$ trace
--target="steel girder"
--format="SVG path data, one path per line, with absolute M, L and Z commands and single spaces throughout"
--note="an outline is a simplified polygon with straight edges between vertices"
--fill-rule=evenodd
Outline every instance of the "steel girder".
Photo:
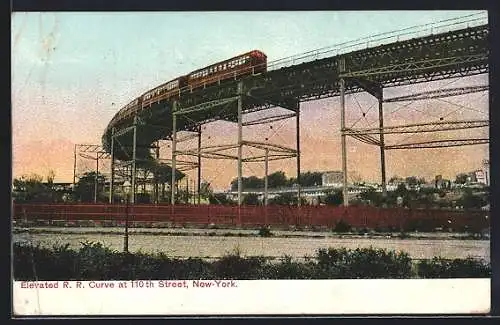
M 485 138 L 477 138 L 473 139 L 460 139 L 438 140 L 421 142 L 413 143 L 401 144 L 384 146 L 386 150 L 409 149 L 416 149 L 437 148 L 463 146 L 472 145 L 485 144 L 489 143 L 489 139 Z
M 239 144 L 228 144 L 226 145 L 216 145 L 201 147 L 199 153 L 197 149 L 191 149 L 179 151 L 176 151 L 177 156 L 187 155 L 188 156 L 198 156 L 198 153 L 202 158 L 217 159 L 222 159 L 237 160 L 239 157 L 227 151 L 237 149 Z M 274 160 L 291 158 L 297 156 L 297 151 L 290 148 L 270 143 L 250 141 L 242 141 L 242 146 L 246 147 L 250 147 L 261 150 L 269 150 L 268 160 Z M 260 162 L 265 160 L 265 155 L 257 155 L 253 156 L 241 158 L 243 162 Z
M 295 108 L 293 102 L 314 100 L 339 95 L 339 86 L 338 61 L 341 56 L 346 62 L 346 93 L 363 91 L 355 82 L 354 77 L 367 79 L 380 84 L 385 88 L 484 73 L 488 72 L 488 38 L 489 30 L 487 25 L 465 29 L 383 45 L 275 70 L 259 75 L 243 78 L 245 93 L 243 107 L 243 113 L 259 111 L 279 105 L 286 108 Z M 221 119 L 236 121 L 237 113 L 236 103 L 221 101 L 221 98 L 234 98 L 237 94 L 237 81 L 228 81 L 217 85 L 193 91 L 189 90 L 182 93 L 179 102 L 180 107 L 187 109 L 212 103 L 209 108 L 184 114 L 185 119 L 179 119 L 178 130 L 195 130 L 200 124 Z M 140 137 L 142 142 L 153 142 L 171 132 L 171 117 L 168 102 L 161 102 L 139 113 L 146 121 L 146 125 L 140 128 L 145 129 L 150 116 L 158 116 L 155 121 L 164 122 L 165 128 L 160 131 L 145 131 Z M 103 139 L 103 147 L 109 151 L 110 131 L 112 127 L 125 128 L 132 124 L 128 121 L 118 121 L 116 125 L 109 125 Z M 225 113 L 220 115 L 221 105 Z M 160 116 L 154 112 L 162 110 Z M 220 105 L 214 105 L 218 100 Z
M 466 121 L 449 121 L 426 123 L 411 124 L 395 126 L 387 126 L 383 128 L 383 134 L 394 134 L 417 133 L 421 133 L 443 131 L 465 129 L 485 127 L 489 127 L 489 120 L 470 120 Z M 356 129 L 345 129 L 345 135 L 359 135 L 380 134 L 380 128 L 358 128 Z
M 402 96 L 395 97 L 384 99 L 384 102 L 398 102 L 419 100 L 426 99 L 432 99 L 448 97 L 463 95 L 473 93 L 485 91 L 489 91 L 489 85 L 481 85 L 479 86 L 459 87 L 442 89 L 423 92 Z

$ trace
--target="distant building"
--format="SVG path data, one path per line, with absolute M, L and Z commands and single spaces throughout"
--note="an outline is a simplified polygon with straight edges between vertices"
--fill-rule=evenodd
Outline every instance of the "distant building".
M 54 182 L 53 184 L 52 182 L 52 187 L 55 191 L 66 192 L 72 192 L 73 187 L 73 183 L 65 182 Z M 42 183 L 47 186 L 50 184 L 46 182 Z
M 475 171 L 475 177 L 477 182 L 480 183 L 487 185 L 488 185 L 488 180 L 486 178 L 486 174 L 484 170 L 480 169 Z
M 490 160 L 486 159 L 484 160 L 483 161 L 483 171 L 484 185 L 485 183 L 488 187 L 490 184 L 490 174 L 489 165 L 489 161 Z
M 343 172 L 341 171 L 327 171 L 329 172 L 324 172 L 322 175 L 322 186 L 330 186 L 339 187 L 343 186 Z

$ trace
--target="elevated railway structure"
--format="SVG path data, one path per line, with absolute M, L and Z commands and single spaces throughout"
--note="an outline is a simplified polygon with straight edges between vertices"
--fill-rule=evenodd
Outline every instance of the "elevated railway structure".
M 102 138 L 102 149 L 111 155 L 111 184 L 118 165 L 130 177 L 134 190 L 138 175 L 137 170 L 144 167 L 146 163 L 160 159 L 158 150 L 151 150 L 151 146 L 162 140 L 171 140 L 172 159 L 164 160 L 172 169 L 170 184 L 175 184 L 178 176 L 178 170 L 198 169 L 198 194 L 200 189 L 201 158 L 238 160 L 238 203 L 242 204 L 242 164 L 248 162 L 264 162 L 266 167 L 269 160 L 296 158 L 298 182 L 300 184 L 300 131 L 301 103 L 331 97 L 340 96 L 340 107 L 341 117 L 341 139 L 344 199 L 347 206 L 348 190 L 346 136 L 380 147 L 381 184 L 386 193 L 385 154 L 386 150 L 454 146 L 487 143 L 488 138 L 466 139 L 454 139 L 400 144 L 396 146 L 385 145 L 384 134 L 418 133 L 481 127 L 488 127 L 488 120 L 442 121 L 423 124 L 411 124 L 388 127 L 384 125 L 384 103 L 389 102 L 445 97 L 488 90 L 486 85 L 438 90 L 395 98 L 385 98 L 384 89 L 433 81 L 488 73 L 489 47 L 487 17 L 479 15 L 423 26 L 347 43 L 268 63 L 267 72 L 259 73 L 194 89 L 187 87 L 181 88 L 176 97 L 160 99 L 120 119 L 114 119 L 107 127 Z M 244 139 L 242 129 L 248 125 L 262 124 L 289 118 L 296 118 L 296 148 L 289 148 L 276 144 L 256 142 Z M 366 129 L 346 128 L 345 94 L 367 92 L 378 100 L 378 127 Z M 238 123 L 237 139 L 233 144 L 216 146 L 202 146 L 201 140 L 202 124 L 222 120 Z M 243 122 L 243 115 L 276 107 L 284 108 L 288 112 Z M 198 147 L 188 150 L 177 150 L 178 142 L 191 138 L 198 138 Z M 246 145 L 259 149 L 261 153 L 254 156 L 243 156 L 243 149 Z M 194 163 L 181 158 L 192 155 L 198 159 Z M 175 203 L 175 191 L 171 190 L 171 203 Z M 113 194 L 111 186 L 110 201 Z

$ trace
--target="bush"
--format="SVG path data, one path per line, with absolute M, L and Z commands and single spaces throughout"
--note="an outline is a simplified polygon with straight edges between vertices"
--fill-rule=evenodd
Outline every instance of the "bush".
M 305 263 L 301 263 L 296 261 L 292 261 L 292 257 L 286 255 L 281 258 L 280 263 L 272 264 L 266 264 L 264 268 L 263 277 L 266 279 L 313 279 L 314 277 L 316 264 L 310 261 Z
M 472 259 L 473 258 L 461 259 L 447 260 L 440 257 L 436 257 L 431 260 L 422 260 L 417 265 L 419 275 L 423 278 L 486 278 L 491 277 L 491 266 L 489 263 L 485 263 Z
M 358 248 L 354 250 L 349 250 L 344 248 L 338 249 L 319 249 L 316 256 L 319 269 L 317 273 L 321 278 L 408 278 L 413 276 L 411 269 L 412 265 L 412 261 L 408 254 L 403 252 L 387 251 L 383 249 L 377 249 L 371 248 Z
M 303 261 L 295 261 L 289 256 L 285 256 L 278 262 L 270 262 L 266 257 L 243 257 L 238 249 L 216 261 L 210 261 L 199 258 L 177 259 L 168 257 L 163 253 L 126 253 L 114 251 L 99 243 L 85 242 L 79 250 L 71 250 L 68 245 L 55 246 L 50 249 L 36 246 L 15 243 L 13 258 L 15 280 L 86 280 L 185 279 L 338 279 L 397 278 L 460 278 L 473 277 L 478 278 L 491 277 L 491 265 L 471 258 L 450 260 L 439 258 L 418 262 L 414 271 L 412 262 L 407 253 L 371 248 L 359 248 L 354 250 L 343 248 L 319 249 L 314 257 Z
M 262 278 L 262 270 L 266 261 L 264 257 L 249 257 L 245 258 L 241 256 L 239 252 L 237 252 L 225 256 L 213 264 L 214 273 L 218 279 L 258 279 Z
M 341 219 L 341 220 L 337 222 L 333 231 L 339 233 L 343 233 L 350 232 L 352 228 L 350 224 Z
M 258 235 L 262 237 L 269 237 L 273 236 L 273 234 L 268 227 L 261 227 L 259 230 Z

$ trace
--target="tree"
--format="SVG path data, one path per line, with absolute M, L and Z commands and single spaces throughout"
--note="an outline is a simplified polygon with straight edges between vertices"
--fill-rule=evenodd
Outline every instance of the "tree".
M 206 181 L 202 181 L 200 185 L 200 196 L 205 199 L 207 199 L 213 192 L 213 190 L 210 183 Z
M 328 192 L 324 200 L 325 204 L 337 206 L 343 204 L 344 201 L 343 196 L 343 192 L 340 190 L 335 190 Z
M 370 189 L 359 194 L 360 199 L 366 203 L 378 207 L 382 207 L 385 202 L 385 200 L 382 193 L 378 192 L 373 189 Z
M 94 198 L 96 179 L 96 172 L 87 172 L 79 178 L 78 182 L 75 184 L 74 193 L 74 197 L 77 201 L 84 202 L 94 202 Z M 97 176 L 97 197 L 98 201 L 105 201 L 104 189 L 105 179 L 103 175 L 99 173 Z
M 300 174 L 300 182 L 301 186 L 305 186 L 307 187 L 321 185 L 322 183 L 322 174 L 324 173 L 318 172 L 309 172 L 308 170 L 308 172 Z M 297 183 L 297 179 L 295 178 L 290 178 L 288 183 L 290 184 L 288 185 L 292 185 Z
M 268 184 L 270 188 L 285 187 L 287 184 L 287 179 L 284 172 L 282 171 L 278 171 L 268 175 Z
M 463 194 L 460 200 L 459 198 L 459 204 L 464 207 L 463 208 L 467 210 L 470 209 L 479 209 L 484 206 L 488 204 L 488 199 L 487 195 L 474 194 L 472 190 L 473 189 L 466 189 L 463 193 Z
M 245 205 L 260 205 L 260 201 L 257 194 L 252 193 L 248 193 L 250 194 L 244 195 L 242 203 Z
M 456 178 L 455 183 L 458 184 L 465 184 L 467 181 L 468 175 L 465 173 L 460 173 L 456 175 Z
M 39 175 L 35 174 L 29 175 L 24 175 L 19 178 L 14 179 L 13 184 L 13 197 L 15 202 L 52 202 L 53 194 L 53 190 L 43 183 L 43 177 Z
M 418 184 L 418 180 L 417 177 L 413 176 L 409 176 L 411 177 L 406 177 L 405 182 L 410 186 L 416 186 Z
M 389 179 L 388 183 L 392 184 L 397 182 L 398 181 L 402 180 L 401 179 L 399 176 L 395 175 L 393 176 Z
M 52 186 L 54 182 L 55 176 L 55 172 L 53 170 L 49 170 L 47 177 L 47 184 L 50 186 Z

